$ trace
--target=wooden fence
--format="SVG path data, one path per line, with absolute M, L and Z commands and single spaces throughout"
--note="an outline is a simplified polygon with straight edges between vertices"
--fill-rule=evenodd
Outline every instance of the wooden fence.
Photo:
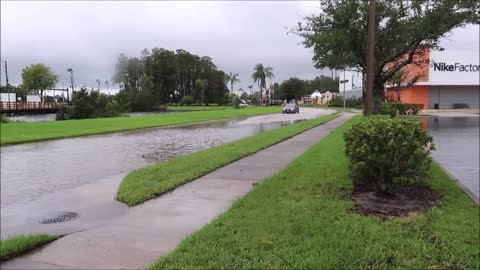
M 37 113 L 46 112 L 53 112 L 57 111 L 61 108 L 67 104 L 60 102 L 28 102 L 30 101 L 22 102 L 6 102 L 0 101 L 0 113 L 4 113 L 27 112 L 39 112 Z

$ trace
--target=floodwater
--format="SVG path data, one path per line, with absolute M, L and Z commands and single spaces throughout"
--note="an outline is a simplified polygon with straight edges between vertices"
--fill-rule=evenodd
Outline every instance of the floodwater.
M 19 115 L 7 117 L 10 120 L 16 122 L 14 121 L 27 122 L 40 122 L 55 121 L 56 117 L 56 114 L 52 113 L 54 114 L 45 114 L 25 115 Z
M 44 114 L 22 115 L 18 115 L 6 117 L 10 120 L 16 122 L 14 121 L 27 122 L 40 122 L 55 121 L 56 119 L 56 114 L 52 113 L 48 114 Z M 147 115 L 158 114 L 173 113 L 171 112 L 129 112 L 131 113 L 127 113 L 124 115 L 131 116 L 140 116 Z
M 165 128 L 156 128 L 110 134 L 49 141 L 1 147 L 1 208 L 22 204 L 26 204 L 37 200 L 44 195 L 85 185 L 120 174 L 124 174 L 136 169 L 176 157 L 236 140 L 264 131 L 293 123 L 293 121 L 249 124 L 242 124 L 240 119 Z
M 472 114 L 472 116 L 463 117 L 455 116 L 434 116 L 428 118 L 428 130 L 433 137 L 436 149 L 433 153 L 433 157 L 451 174 L 456 178 L 478 198 L 480 193 L 479 186 L 479 170 L 480 162 L 479 151 L 480 147 L 479 140 L 479 124 L 480 118 Z

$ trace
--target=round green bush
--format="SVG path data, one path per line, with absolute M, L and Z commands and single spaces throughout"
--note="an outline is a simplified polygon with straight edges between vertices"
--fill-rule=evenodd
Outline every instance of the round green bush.
M 374 190 L 393 194 L 401 186 L 407 183 L 421 183 L 427 179 L 431 161 L 430 153 L 434 148 L 433 139 L 426 131 L 421 128 L 421 122 L 416 119 L 409 119 L 398 117 L 393 118 L 385 115 L 378 115 L 363 118 L 360 123 L 355 124 L 350 130 L 345 133 L 344 137 L 346 144 L 345 152 L 350 161 L 349 165 L 351 174 L 355 185 L 361 184 L 366 185 Z
M 193 97 L 194 96 L 184 96 L 180 101 L 180 105 L 192 105 L 195 101 Z
M 240 100 L 237 96 L 233 96 L 232 101 L 232 107 L 235 109 L 239 109 L 240 107 Z

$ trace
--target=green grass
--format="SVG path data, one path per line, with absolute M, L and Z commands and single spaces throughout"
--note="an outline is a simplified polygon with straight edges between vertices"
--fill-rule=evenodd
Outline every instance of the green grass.
M 232 109 L 232 106 L 223 106 L 217 105 L 201 106 L 197 105 L 185 106 L 177 105 L 179 106 L 167 106 L 167 111 L 210 111 L 221 110 Z
M 55 240 L 59 238 L 56 236 L 52 236 L 44 234 L 31 234 L 29 235 L 18 235 L 4 240 L 0 240 L 0 262 L 10 259 L 34 249 L 35 248 Z
M 259 151 L 267 147 L 289 138 L 315 126 L 319 125 L 338 117 L 338 115 L 327 115 L 315 119 L 301 122 L 288 126 L 268 131 L 236 141 L 177 158 L 132 172 L 125 177 L 119 187 L 116 198 L 130 206 L 136 205 L 148 200 L 204 175 L 214 170 L 241 158 Z
M 353 113 L 355 108 L 351 108 L 335 107 L 330 107 L 326 105 L 307 105 L 303 107 L 312 108 L 330 109 L 335 110 L 339 112 L 342 112 Z
M 131 117 L 103 118 L 93 119 L 75 120 L 44 122 L 16 123 L 11 123 L 1 124 L 1 129 L 0 144 L 2 145 L 27 142 L 80 136 L 87 135 L 107 133 L 151 127 L 156 127 L 205 121 L 262 114 L 277 113 L 281 111 L 280 107 L 276 106 L 268 107 L 252 107 L 244 109 L 228 109 L 213 111 L 206 111 L 164 114 L 150 115 Z
M 255 186 L 254 190 L 234 203 L 230 209 L 203 228 L 182 241 L 178 247 L 165 257 L 161 257 L 150 267 L 157 269 L 338 269 L 479 269 L 479 252 L 480 238 L 479 209 L 441 169 L 436 163 L 431 170 L 433 178 L 429 184 L 444 196 L 438 205 L 426 214 L 414 214 L 404 218 L 395 218 L 385 221 L 375 217 L 365 217 L 356 213 L 350 197 L 352 182 L 349 178 L 342 134 L 353 122 L 358 121 L 358 117 L 342 126 L 290 164 L 287 168 L 275 176 Z

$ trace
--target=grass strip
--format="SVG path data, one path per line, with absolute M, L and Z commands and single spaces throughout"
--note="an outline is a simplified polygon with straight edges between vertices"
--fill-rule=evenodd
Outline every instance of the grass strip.
M 372 269 L 479 269 L 480 238 L 479 209 L 441 169 L 435 163 L 431 170 L 432 179 L 428 184 L 443 195 L 439 204 L 425 214 L 413 214 L 407 217 L 383 221 L 377 217 L 363 216 L 356 213 L 351 198 L 352 182 L 348 175 L 347 160 L 344 154 L 343 132 L 360 118 L 354 118 L 328 136 L 290 164 L 285 170 L 255 186 L 254 190 L 234 203 L 231 208 L 200 230 L 187 238 L 171 253 L 158 259 L 150 268 L 155 269 Z
M 308 108 L 324 109 L 328 109 L 335 110 L 339 112 L 343 112 L 352 113 L 354 112 L 354 108 L 350 108 L 346 107 L 347 108 L 339 107 L 330 107 L 326 105 L 306 105 L 303 107 Z
M 183 105 L 185 106 L 179 105 L 177 106 L 167 106 L 167 111 L 178 111 L 182 112 L 187 111 L 210 111 L 221 110 L 232 109 L 232 106 L 211 105 L 207 106 L 192 106 L 194 105 L 189 106 Z
M 241 158 L 252 154 L 272 145 L 289 138 L 311 128 L 331 120 L 340 115 L 327 115 L 315 119 L 301 122 L 288 126 L 268 131 L 236 141 L 173 159 L 154 165 L 134 171 L 126 176 L 121 183 L 117 192 L 117 199 L 131 206 L 139 204 L 166 192 L 170 191 L 179 186 L 193 180 Z
M 0 142 L 1 145 L 46 140 L 107 133 L 153 127 L 157 127 L 198 122 L 263 114 L 278 113 L 282 109 L 278 106 L 260 106 L 241 109 L 228 109 L 213 111 L 205 111 L 163 114 L 149 115 L 130 117 L 103 118 L 45 122 L 2 123 L 0 127 L 1 131 Z
M 17 235 L 10 238 L 4 240 L 0 240 L 0 262 L 5 261 L 32 250 L 40 246 L 49 243 L 59 238 L 56 236 L 52 236 L 45 234 L 32 234 L 28 235 Z

